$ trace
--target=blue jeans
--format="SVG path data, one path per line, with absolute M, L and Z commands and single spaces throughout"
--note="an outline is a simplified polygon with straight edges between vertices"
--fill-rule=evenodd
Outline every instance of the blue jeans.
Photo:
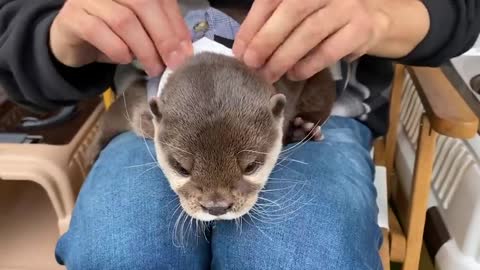
M 308 142 L 302 146 L 285 151 L 261 196 L 258 208 L 241 221 L 221 221 L 204 225 L 205 231 L 197 223 L 180 214 L 177 198 L 170 188 L 163 174 L 153 162 L 147 147 L 153 151 L 154 147 L 152 141 L 145 141 L 131 133 L 125 133 L 118 136 L 103 150 L 82 188 L 75 207 L 69 229 L 58 242 L 56 250 L 57 261 L 71 269 L 243 269 L 330 269 L 334 270 L 359 269 L 382 269 L 378 251 L 382 240 L 381 231 L 377 224 L 376 192 L 373 183 L 374 168 L 369 153 L 371 146 L 371 134 L 367 127 L 353 119 L 332 117 L 324 127 L 325 140 L 318 142 Z

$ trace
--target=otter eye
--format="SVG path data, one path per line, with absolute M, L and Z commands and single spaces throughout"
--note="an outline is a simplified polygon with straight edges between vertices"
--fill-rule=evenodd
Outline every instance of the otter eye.
M 257 161 L 253 161 L 246 166 L 244 170 L 244 174 L 249 175 L 254 173 L 260 167 L 261 163 Z
M 178 173 L 182 176 L 186 177 L 190 176 L 190 172 L 185 168 L 176 160 L 172 158 L 171 157 L 170 162 L 171 166 L 175 169 L 177 173 Z

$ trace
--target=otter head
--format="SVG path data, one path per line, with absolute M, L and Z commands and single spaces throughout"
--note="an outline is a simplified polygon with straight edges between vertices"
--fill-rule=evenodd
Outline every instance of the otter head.
M 188 215 L 200 220 L 207 221 L 218 219 L 235 219 L 247 213 L 256 202 L 260 191 L 264 186 L 278 158 L 282 144 L 283 113 L 286 101 L 282 94 L 276 94 L 272 87 L 235 59 L 210 53 L 202 53 L 193 57 L 189 62 L 171 74 L 160 96 L 149 101 L 155 128 L 155 145 L 158 162 L 173 190 L 179 197 L 181 205 Z

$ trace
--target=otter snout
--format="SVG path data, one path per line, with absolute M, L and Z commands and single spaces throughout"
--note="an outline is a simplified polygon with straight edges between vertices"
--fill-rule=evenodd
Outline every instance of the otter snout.
M 217 193 L 207 196 L 202 196 L 205 197 L 201 199 L 199 203 L 202 209 L 206 212 L 212 215 L 216 216 L 220 216 L 225 214 L 230 210 L 231 210 L 234 204 L 233 199 L 228 198 L 227 196 L 223 196 Z
M 200 204 L 203 210 L 212 215 L 217 216 L 223 215 L 225 214 L 232 208 L 233 204 L 234 203 L 226 204 L 227 203 L 218 204 L 212 203 L 211 206 L 205 206 L 204 204 Z

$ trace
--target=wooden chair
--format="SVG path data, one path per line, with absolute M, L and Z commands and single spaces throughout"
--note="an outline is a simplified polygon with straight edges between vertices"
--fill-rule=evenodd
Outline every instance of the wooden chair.
M 419 67 L 407 67 L 397 64 L 390 98 L 389 129 L 386 136 L 377 139 L 374 145 L 374 159 L 376 166 L 385 167 L 388 191 L 388 196 L 390 204 L 388 210 L 389 229 L 383 229 L 384 240 L 380 253 L 384 269 L 390 270 L 390 261 L 403 263 L 403 270 L 417 270 L 419 265 L 429 192 L 435 151 L 436 139 L 438 134 L 454 138 L 467 139 L 476 135 L 478 128 L 478 119 L 439 68 Z M 395 169 L 395 164 L 397 141 L 402 93 L 405 86 L 406 75 L 410 76 L 425 111 L 421 118 L 413 174 L 411 195 L 409 199 L 402 193 Z M 396 209 L 397 216 L 392 209 Z

